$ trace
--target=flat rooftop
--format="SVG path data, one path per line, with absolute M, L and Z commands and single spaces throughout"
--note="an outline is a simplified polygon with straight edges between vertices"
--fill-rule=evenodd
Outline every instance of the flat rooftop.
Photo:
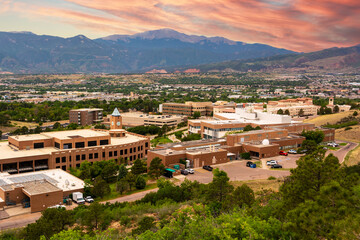
M 153 115 L 145 113 L 139 112 L 126 112 L 121 114 L 122 117 L 131 117 L 136 118 L 153 119 L 166 119 L 181 118 L 181 116 L 179 115 Z
M 126 133 L 125 137 L 119 137 L 111 138 L 111 144 L 109 145 L 116 145 L 129 144 L 138 142 L 140 140 L 147 140 L 148 138 L 144 136 L 145 137 L 142 137 L 134 135 L 127 133 Z
M 288 131 L 285 129 L 277 128 L 279 129 L 274 129 L 260 130 L 256 130 L 248 131 L 241 133 L 237 133 L 227 135 L 229 136 L 243 136 L 251 134 L 260 134 L 273 132 Z
M 103 111 L 103 109 L 99 108 L 82 108 L 80 109 L 73 109 L 70 111 L 89 111 L 87 112 L 96 111 Z
M 54 147 L 41 148 L 37 149 L 23 150 L 18 150 L 17 148 L 9 146 L 8 142 L 0 142 L 0 160 L 4 159 L 8 159 L 26 157 L 46 155 L 48 155 L 56 151 L 61 151 L 61 150 Z
M 50 170 L 46 170 L 34 172 L 22 173 L 14 175 L 11 175 L 7 173 L 0 173 L 0 187 L 4 189 L 8 189 L 13 186 L 20 185 L 26 186 L 26 184 L 33 183 L 40 183 L 45 181 L 49 183 L 58 189 L 65 191 L 75 190 L 80 189 L 84 187 L 84 183 L 81 179 L 77 178 L 69 173 L 60 169 L 52 169 Z M 29 189 L 34 192 L 36 191 L 35 187 L 33 185 L 29 185 Z M 43 185 L 42 189 L 46 189 L 46 185 Z
M 160 147 L 164 148 L 181 147 L 187 147 L 200 145 L 207 144 L 213 144 L 225 142 L 227 141 L 224 139 L 201 139 L 203 140 L 199 140 L 184 142 L 170 143 L 159 145 Z
M 65 140 L 72 139 L 80 137 L 84 138 L 95 137 L 100 137 L 109 136 L 109 134 L 108 132 L 96 131 L 88 129 L 83 129 L 79 130 L 73 130 L 65 131 L 49 132 L 43 133 L 41 134 L 51 138 L 56 138 L 61 140 Z
M 12 138 L 18 141 L 28 141 L 45 140 L 50 139 L 52 138 L 43 134 L 30 134 L 28 135 L 22 135 L 10 136 L 10 138 Z
M 62 190 L 50 183 L 45 180 L 39 180 L 41 181 L 37 181 L 25 183 L 22 185 L 24 186 L 23 191 L 30 195 L 35 195 L 53 192 L 60 191 Z

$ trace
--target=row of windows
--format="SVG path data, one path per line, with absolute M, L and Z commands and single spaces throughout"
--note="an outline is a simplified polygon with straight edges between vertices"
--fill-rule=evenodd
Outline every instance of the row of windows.
M 108 157 L 117 157 L 119 152 L 119 154 L 120 156 L 125 154 L 126 156 L 128 153 L 128 149 L 124 149 L 126 150 L 114 151 L 109 151 L 108 153 Z M 99 157 L 98 153 L 89 153 L 88 158 L 90 160 L 94 159 L 98 159 Z M 76 155 L 76 161 L 85 160 L 86 160 L 86 154 L 82 154 L 80 155 Z M 62 164 L 66 162 L 66 158 L 65 156 L 63 157 L 57 157 L 56 159 L 56 163 L 59 164 L 61 159 Z M 136 151 L 136 147 L 134 147 L 129 149 L 129 153 L 135 153 Z M 138 146 L 137 149 L 139 151 L 143 150 L 143 146 Z M 102 152 L 102 157 L 105 158 L 106 158 L 106 152 Z M 69 162 L 71 162 L 71 156 L 69 156 Z M 141 155 L 141 159 L 143 156 L 142 152 L 139 156 Z
M 96 140 L 94 141 L 88 141 L 87 144 L 88 147 L 97 146 L 98 146 L 98 142 Z M 85 146 L 85 142 L 76 142 L 75 144 L 75 148 L 84 148 Z M 73 144 L 71 143 L 65 143 L 63 146 L 64 149 L 69 149 L 73 148 Z M 105 140 L 100 140 L 99 145 L 107 145 L 109 144 L 109 140 L 107 139 Z M 60 149 L 60 143 L 56 142 L 55 143 L 55 147 Z M 35 147 L 35 144 L 34 145 Z

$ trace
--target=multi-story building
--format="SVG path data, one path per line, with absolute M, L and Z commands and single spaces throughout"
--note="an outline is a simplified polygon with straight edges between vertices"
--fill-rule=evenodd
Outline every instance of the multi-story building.
M 210 115 L 213 109 L 213 103 L 211 102 L 187 102 L 183 103 L 163 103 L 161 108 L 163 114 L 182 115 L 191 116 L 196 112 L 200 112 L 201 116 L 206 116 Z
M 252 158 L 259 159 L 273 157 L 278 155 L 280 150 L 286 150 L 292 148 L 300 148 L 305 138 L 296 133 L 303 129 L 312 130 L 311 126 L 285 124 L 286 125 L 268 127 L 263 130 L 257 130 L 234 134 L 227 135 L 225 139 L 206 139 L 182 143 L 174 143 L 157 146 L 157 149 L 149 151 L 148 156 L 148 165 L 150 165 L 152 159 L 158 156 L 166 167 L 171 167 L 176 164 L 179 164 L 182 160 L 187 162 L 190 167 L 201 167 L 205 165 L 210 165 L 228 162 L 232 160 L 239 159 L 241 153 L 249 152 Z M 334 141 L 335 135 L 334 129 L 320 129 L 325 135 L 324 142 Z
M 182 116 L 178 115 L 151 115 L 146 113 L 138 112 L 127 112 L 121 114 L 122 120 L 122 124 L 124 127 L 128 127 L 143 126 L 153 125 L 161 127 L 165 125 L 172 127 L 172 126 L 176 126 L 183 121 L 187 121 L 187 117 Z M 109 116 L 105 117 L 103 122 L 106 126 L 110 126 L 110 114 Z
M 317 115 L 317 113 L 320 107 L 313 104 L 313 102 L 312 98 L 298 98 L 296 99 L 287 99 L 276 101 L 268 101 L 267 106 L 267 112 L 270 113 L 276 114 L 280 108 L 284 113 L 287 109 L 288 110 L 290 114 L 290 116 L 297 116 L 301 115 L 304 116 L 308 116 Z
M 38 172 L 33 172 L 11 175 L 8 173 L 0 173 L 0 207 L 4 207 L 8 205 L 23 204 L 23 206 L 29 207 L 31 212 L 36 212 L 44 210 L 49 207 L 56 205 L 63 202 L 63 199 L 69 197 L 70 194 L 74 192 L 83 192 L 84 182 L 70 174 L 60 169 L 54 169 Z
M 82 126 L 91 125 L 95 123 L 97 123 L 102 122 L 103 118 L 103 112 L 102 114 L 103 109 L 95 108 L 85 108 L 81 109 L 74 109 L 69 111 L 69 122 L 71 123 L 75 123 Z
M 246 109 L 237 107 L 235 110 L 235 113 L 218 113 L 214 114 L 214 118 L 219 120 L 188 120 L 188 129 L 189 133 L 196 133 L 201 134 L 202 138 L 208 139 L 215 138 L 221 138 L 230 132 L 239 131 L 243 130 L 247 125 L 251 125 L 253 127 L 259 127 L 264 128 L 269 126 L 273 126 L 287 124 L 291 124 L 292 122 L 291 117 L 286 115 L 271 114 L 262 112 L 255 112 L 250 109 Z
M 67 171 L 72 167 L 79 167 L 83 161 L 95 162 L 96 161 L 123 158 L 131 164 L 134 160 L 145 157 L 150 147 L 150 141 L 147 137 L 127 132 L 122 129 L 121 117 L 116 108 L 111 118 L 111 128 L 109 131 L 105 130 L 92 130 L 88 129 L 67 131 L 49 132 L 38 134 L 13 136 L 9 137 L 8 142 L 0 142 L 0 168 L 1 172 L 7 172 L 11 174 L 36 171 L 40 170 L 60 168 Z

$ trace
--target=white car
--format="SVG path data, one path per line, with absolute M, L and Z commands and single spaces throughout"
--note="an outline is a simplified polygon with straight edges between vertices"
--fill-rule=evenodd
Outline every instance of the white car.
M 194 170 L 192 169 L 187 169 L 188 173 L 193 174 L 194 174 Z
M 270 160 L 272 161 L 268 161 L 265 163 L 269 166 L 274 165 L 279 163 L 275 160 Z
M 328 145 L 326 146 L 336 147 L 340 146 L 336 143 L 334 142 L 330 142 L 326 144 Z
M 297 151 L 293 149 L 290 149 L 288 152 L 288 153 L 293 154 L 297 154 Z
M 94 202 L 94 200 L 91 196 L 87 196 L 86 198 L 85 196 L 85 201 L 90 203 Z
M 57 204 L 59 205 L 55 205 L 48 208 L 55 208 L 59 209 L 66 208 L 65 206 L 61 205 Z

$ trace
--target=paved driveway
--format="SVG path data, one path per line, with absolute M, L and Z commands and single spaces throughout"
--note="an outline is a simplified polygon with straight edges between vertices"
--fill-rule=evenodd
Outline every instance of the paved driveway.
M 345 159 L 346 156 L 348 152 L 352 150 L 358 146 L 358 143 L 351 142 L 339 141 L 335 141 L 338 143 L 347 143 L 347 145 L 345 146 L 340 146 L 339 145 L 340 149 L 336 151 L 330 150 L 327 151 L 326 155 L 330 154 L 331 152 L 334 156 L 338 157 L 340 163 L 342 163 Z

